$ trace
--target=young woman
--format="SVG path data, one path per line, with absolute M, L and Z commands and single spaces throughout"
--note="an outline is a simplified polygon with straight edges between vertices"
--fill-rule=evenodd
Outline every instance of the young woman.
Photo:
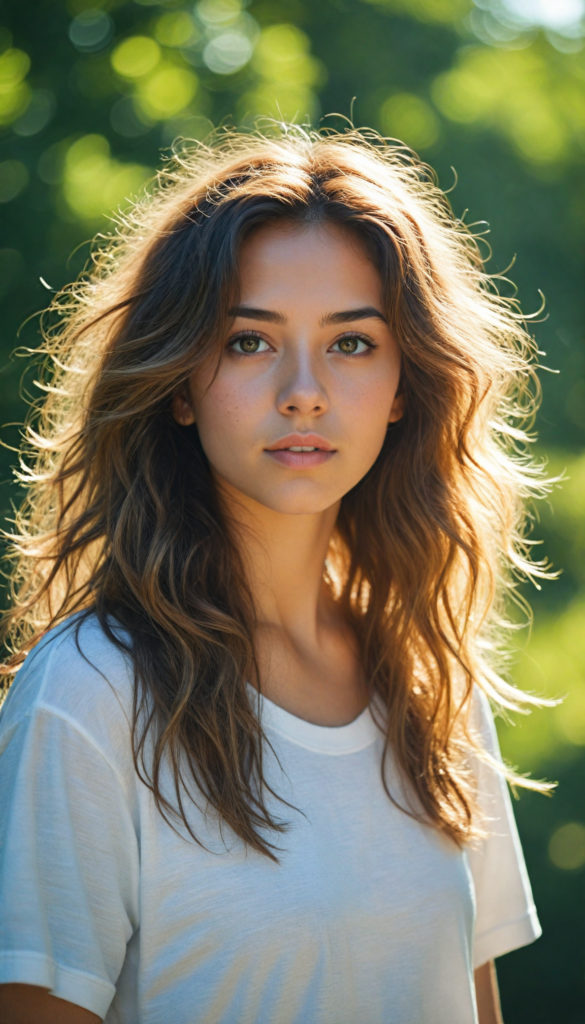
M 493 1024 L 500 1019 L 492 960 L 540 935 L 509 799 L 488 700 L 511 708 L 527 700 L 498 676 L 495 658 L 509 572 L 528 572 L 521 501 L 536 479 L 522 453 L 521 419 L 531 412 L 531 343 L 514 308 L 491 290 L 474 240 L 423 168 L 402 150 L 356 133 L 318 135 L 291 129 L 281 140 L 234 136 L 176 162 L 154 197 L 137 206 L 130 224 L 98 255 L 93 273 L 54 301 L 58 318 L 46 340 L 53 370 L 40 420 L 27 436 L 37 458 L 25 476 L 31 495 L 21 515 L 9 672 L 23 663 L 2 714 L 1 1022 L 146 1024 Z

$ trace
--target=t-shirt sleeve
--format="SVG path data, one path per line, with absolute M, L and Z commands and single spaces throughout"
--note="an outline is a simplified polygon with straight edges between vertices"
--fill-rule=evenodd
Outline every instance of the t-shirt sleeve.
M 3 736 L 0 763 L 0 982 L 18 982 L 46 987 L 54 995 L 81 1006 L 104 1018 L 115 993 L 115 986 L 125 959 L 127 943 L 138 927 L 138 846 L 136 830 L 123 782 L 117 772 L 76 723 L 50 709 L 35 706 Z
M 484 762 L 478 764 L 478 800 L 487 837 L 469 852 L 470 865 L 474 881 L 476 897 L 476 921 L 474 939 L 474 969 L 488 961 L 531 942 L 540 937 L 541 929 L 536 912 L 506 780 L 497 770 Z M 492 757 L 501 760 L 497 735 L 492 713 L 487 698 L 478 691 L 476 708 L 483 745 Z

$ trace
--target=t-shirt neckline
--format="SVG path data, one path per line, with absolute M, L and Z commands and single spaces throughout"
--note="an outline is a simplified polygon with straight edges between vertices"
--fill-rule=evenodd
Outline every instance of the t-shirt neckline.
M 337 755 L 355 753 L 371 745 L 381 733 L 374 720 L 369 706 L 355 719 L 347 725 L 331 727 L 311 723 L 292 714 L 270 700 L 248 684 L 253 707 L 257 708 L 262 727 L 273 731 L 299 746 L 322 754 Z

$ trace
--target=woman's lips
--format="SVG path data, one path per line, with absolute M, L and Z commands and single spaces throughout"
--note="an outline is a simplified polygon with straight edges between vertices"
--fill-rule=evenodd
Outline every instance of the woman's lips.
M 322 464 L 330 459 L 335 454 L 335 450 L 328 440 L 316 434 L 304 434 L 293 433 L 281 438 L 265 449 L 266 453 L 282 465 L 291 468 L 311 468 Z
M 336 455 L 334 450 L 327 451 L 320 449 L 316 449 L 312 451 L 292 451 L 286 447 L 281 449 L 271 450 L 265 449 L 266 453 L 282 465 L 291 468 L 300 468 L 305 469 L 321 465 Z

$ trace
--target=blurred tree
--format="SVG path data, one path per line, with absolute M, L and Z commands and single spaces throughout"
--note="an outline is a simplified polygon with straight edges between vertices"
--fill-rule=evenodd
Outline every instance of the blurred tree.
M 509 1024 L 582 1024 L 585 970 L 585 923 L 575 895 L 585 880 L 584 820 L 580 782 L 585 764 L 585 662 L 582 624 L 585 605 L 585 359 L 582 345 L 585 129 L 585 0 L 237 0 L 36 0 L 34 8 L 18 0 L 0 0 L 0 208 L 1 395 L 4 422 L 22 421 L 24 408 L 18 385 L 23 365 L 10 357 L 22 323 L 21 343 L 34 346 L 39 338 L 36 313 L 56 290 L 80 271 L 88 259 L 90 236 L 116 227 L 107 218 L 147 183 L 176 136 L 203 139 L 213 126 L 230 119 L 249 127 L 259 115 L 316 122 L 340 126 L 345 116 L 407 142 L 436 168 L 442 187 L 451 188 L 454 210 L 469 223 L 488 220 L 493 257 L 487 268 L 499 274 L 516 258 L 513 274 L 524 306 L 530 313 L 540 305 L 539 288 L 547 298 L 547 314 L 534 328 L 546 366 L 561 373 L 543 374 L 544 402 L 537 427 L 555 473 L 567 468 L 568 481 L 543 509 L 534 533 L 545 537 L 544 550 L 565 573 L 534 596 L 537 625 L 519 655 L 514 675 L 525 687 L 568 697 L 564 705 L 502 730 L 504 752 L 524 768 L 562 780 L 561 790 L 552 801 L 523 796 L 517 812 L 546 934 L 538 944 L 502 960 L 500 971 Z M 17 491 L 6 482 L 1 493 L 4 510 Z M 9 481 L 11 454 L 4 452 L 1 479 Z M 6 443 L 17 441 L 16 428 L 5 429 Z

